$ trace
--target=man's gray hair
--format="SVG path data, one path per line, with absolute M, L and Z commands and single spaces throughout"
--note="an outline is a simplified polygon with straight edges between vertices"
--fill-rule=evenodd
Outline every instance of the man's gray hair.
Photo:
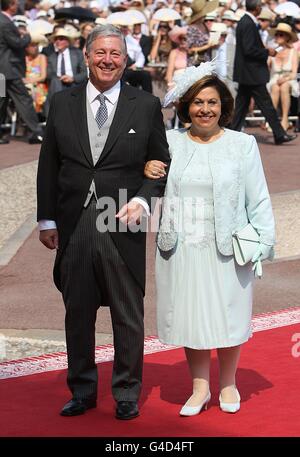
M 113 36 L 117 37 L 121 40 L 122 44 L 122 50 L 125 56 L 126 54 L 127 56 L 127 48 L 126 44 L 125 37 L 119 28 L 111 24 L 102 24 L 104 25 L 99 25 L 93 29 L 89 35 L 88 35 L 86 43 L 86 50 L 88 54 L 90 51 L 92 42 L 98 38 L 99 37 L 109 36 Z
M 262 6 L 262 1 L 260 0 L 246 0 L 246 10 L 249 11 L 254 11 L 258 6 Z

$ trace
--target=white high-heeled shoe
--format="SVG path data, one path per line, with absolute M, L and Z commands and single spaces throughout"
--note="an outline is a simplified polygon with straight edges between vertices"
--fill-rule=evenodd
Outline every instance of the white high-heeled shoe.
M 205 398 L 199 405 L 195 406 L 188 406 L 185 404 L 181 409 L 179 414 L 181 415 L 179 416 L 193 416 L 199 414 L 203 408 L 206 410 L 207 410 L 208 404 L 211 398 L 211 394 L 209 391 L 207 395 Z
M 234 385 L 238 401 L 233 403 L 224 402 L 222 401 L 221 392 L 219 396 L 220 409 L 225 412 L 230 413 L 236 413 L 240 408 L 240 399 L 241 401 L 240 395 L 236 387 Z

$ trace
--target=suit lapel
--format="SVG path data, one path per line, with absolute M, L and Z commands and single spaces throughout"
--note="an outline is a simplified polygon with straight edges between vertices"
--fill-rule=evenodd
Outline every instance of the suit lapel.
M 71 91 L 70 104 L 71 112 L 75 126 L 77 136 L 83 152 L 86 158 L 90 165 L 94 166 L 92 156 L 89 138 L 87 121 L 86 98 L 86 84 L 85 84 L 79 88 L 74 89 L 72 93 Z
M 136 96 L 132 92 L 130 86 L 124 84 L 121 89 L 120 94 L 117 105 L 116 110 L 109 132 L 108 137 L 100 157 L 98 163 L 101 163 L 104 159 L 107 156 L 117 140 L 121 132 L 125 133 L 124 132 L 124 128 L 126 124 L 130 122 L 131 116 L 136 106 Z
M 74 76 L 76 73 L 76 65 L 77 61 L 76 58 L 76 54 L 73 49 L 69 49 L 71 65 L 73 73 Z

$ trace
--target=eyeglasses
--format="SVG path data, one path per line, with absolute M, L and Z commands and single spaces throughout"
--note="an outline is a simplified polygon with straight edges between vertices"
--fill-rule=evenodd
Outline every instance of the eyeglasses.
M 287 35 L 284 33 L 280 32 L 276 32 L 275 35 L 275 37 L 284 37 Z

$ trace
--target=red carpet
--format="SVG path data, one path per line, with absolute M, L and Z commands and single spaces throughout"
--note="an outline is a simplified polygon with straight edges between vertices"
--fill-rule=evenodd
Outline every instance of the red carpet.
M 189 418 L 182 418 L 177 414 L 180 408 L 190 394 L 190 378 L 182 349 L 175 349 L 146 355 L 145 360 L 143 393 L 140 404 L 142 416 L 132 421 L 119 421 L 114 418 L 114 403 L 110 390 L 112 363 L 108 362 L 99 364 L 99 401 L 97 409 L 89 411 L 84 416 L 65 418 L 58 415 L 60 409 L 70 396 L 65 384 L 66 371 L 62 370 L 8 379 L 1 379 L 0 384 L 0 436 L 4 437 L 44 437 L 51 436 L 60 437 L 64 436 L 103 437 L 117 436 L 122 437 L 192 437 L 229 436 L 242 437 L 285 436 L 294 437 L 300 435 L 300 409 L 299 382 L 300 348 L 300 329 L 298 324 L 257 332 L 244 347 L 237 376 L 237 382 L 242 397 L 241 410 L 235 415 L 224 414 L 218 407 L 217 361 L 214 354 L 212 362 L 211 378 L 212 400 L 208 409 L 197 416 Z

